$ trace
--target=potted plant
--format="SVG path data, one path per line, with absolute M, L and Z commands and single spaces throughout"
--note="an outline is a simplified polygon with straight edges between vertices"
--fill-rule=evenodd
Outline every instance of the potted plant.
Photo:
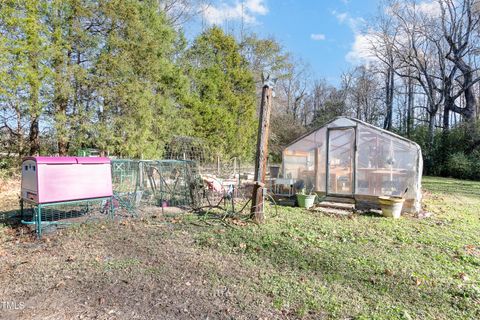
M 297 200 L 299 207 L 310 209 L 314 204 L 316 196 L 316 194 L 311 191 L 307 194 L 305 190 L 305 188 L 303 188 L 300 192 L 296 194 Z

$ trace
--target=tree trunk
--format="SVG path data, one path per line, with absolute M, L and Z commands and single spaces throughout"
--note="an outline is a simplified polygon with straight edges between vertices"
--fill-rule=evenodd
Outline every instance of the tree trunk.
M 70 69 L 71 63 L 72 50 L 68 49 L 65 56 L 64 52 L 62 20 L 60 9 L 58 9 L 56 19 L 54 22 L 55 40 L 54 44 L 56 49 L 54 53 L 56 55 L 53 61 L 55 73 L 55 83 L 53 104 L 55 115 L 55 120 L 57 139 L 58 152 L 60 156 L 64 156 L 68 155 L 68 151 L 69 145 L 67 111 L 69 100 L 69 90 L 68 86 L 70 86 L 68 75 Z M 73 42 L 72 34 L 74 14 L 76 16 L 76 9 L 68 17 L 64 28 L 67 28 L 66 40 L 69 42 Z
M 466 89 L 464 94 L 465 96 L 465 110 L 464 117 L 465 115 L 465 120 L 469 122 L 474 121 L 476 118 L 477 100 L 476 102 L 475 94 L 473 88 L 473 86 L 470 86 L 470 87 Z
M 429 120 L 428 143 L 430 147 L 432 147 L 434 143 L 435 126 L 435 122 L 436 112 L 429 112 Z
M 19 106 L 17 105 L 15 108 L 17 123 L 16 129 L 17 145 L 17 153 L 19 161 L 21 161 L 23 156 L 24 150 L 24 145 L 23 147 L 24 139 L 22 131 L 22 114 Z
M 413 82 L 412 78 L 409 77 L 407 87 L 408 85 L 408 93 L 407 110 L 407 114 L 406 127 L 407 137 L 411 137 L 412 132 L 413 128 L 413 123 L 414 113 L 413 115 L 414 109 L 414 93 Z
M 386 115 L 384 123 L 384 129 L 389 130 L 389 132 L 392 128 L 393 108 L 393 104 L 394 82 L 394 72 L 392 68 L 388 67 L 386 78 Z
M 39 128 L 39 117 L 34 117 L 31 121 L 30 127 L 29 140 L 30 149 L 29 151 L 29 155 L 33 156 L 39 154 L 40 150 Z
M 449 101 L 452 99 L 446 97 L 445 100 L 444 104 L 443 117 L 443 132 L 446 133 L 450 130 L 450 117 L 451 103 L 453 102 Z
M 476 117 L 476 111 L 477 105 L 474 91 L 473 86 L 473 71 L 471 67 L 466 64 L 464 60 L 460 58 L 455 61 L 456 64 L 462 73 L 463 77 L 462 86 L 464 90 L 465 102 L 465 107 L 461 113 L 466 121 L 469 122 L 474 121 Z
M 40 72 L 40 64 L 41 46 L 38 29 L 40 22 L 37 2 L 27 2 L 27 12 L 28 22 L 25 27 L 26 31 L 28 59 L 29 70 L 28 71 L 30 74 L 28 78 L 29 92 L 29 115 L 30 119 L 29 138 L 29 155 L 38 155 L 40 151 L 39 126 L 39 120 L 42 110 L 40 99 L 40 89 L 41 85 Z

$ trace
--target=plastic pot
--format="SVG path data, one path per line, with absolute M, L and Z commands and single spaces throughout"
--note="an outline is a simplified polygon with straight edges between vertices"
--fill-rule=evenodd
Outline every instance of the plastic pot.
M 316 196 L 315 194 L 313 195 L 297 194 L 297 201 L 299 205 L 299 207 L 306 208 L 311 208 L 314 204 L 314 203 Z
M 392 217 L 396 219 L 400 218 L 403 206 L 405 199 L 401 197 L 387 196 L 381 196 L 377 198 L 382 211 L 382 214 L 386 217 Z

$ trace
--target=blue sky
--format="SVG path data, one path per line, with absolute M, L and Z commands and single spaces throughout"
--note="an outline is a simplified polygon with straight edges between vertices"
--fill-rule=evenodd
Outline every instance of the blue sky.
M 319 78 L 324 78 L 332 84 L 338 84 L 341 73 L 351 67 L 357 60 L 358 35 L 362 25 L 376 13 L 379 0 L 258 0 L 213 0 L 203 13 L 202 20 L 204 25 L 218 24 L 227 29 L 234 29 L 239 30 L 243 20 L 244 29 L 266 36 L 273 35 L 289 51 L 311 65 L 314 75 Z

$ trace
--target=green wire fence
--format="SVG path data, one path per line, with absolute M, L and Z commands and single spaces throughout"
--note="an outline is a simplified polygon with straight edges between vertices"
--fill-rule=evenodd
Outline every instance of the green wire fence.
M 117 159 L 112 161 L 112 179 L 114 195 L 119 207 L 122 207 L 135 214 L 135 209 L 142 205 L 171 206 L 181 207 L 193 206 L 199 197 L 197 190 L 201 189 L 203 183 L 200 177 L 198 166 L 196 162 L 188 160 L 159 160 L 155 161 L 139 160 L 129 160 Z

